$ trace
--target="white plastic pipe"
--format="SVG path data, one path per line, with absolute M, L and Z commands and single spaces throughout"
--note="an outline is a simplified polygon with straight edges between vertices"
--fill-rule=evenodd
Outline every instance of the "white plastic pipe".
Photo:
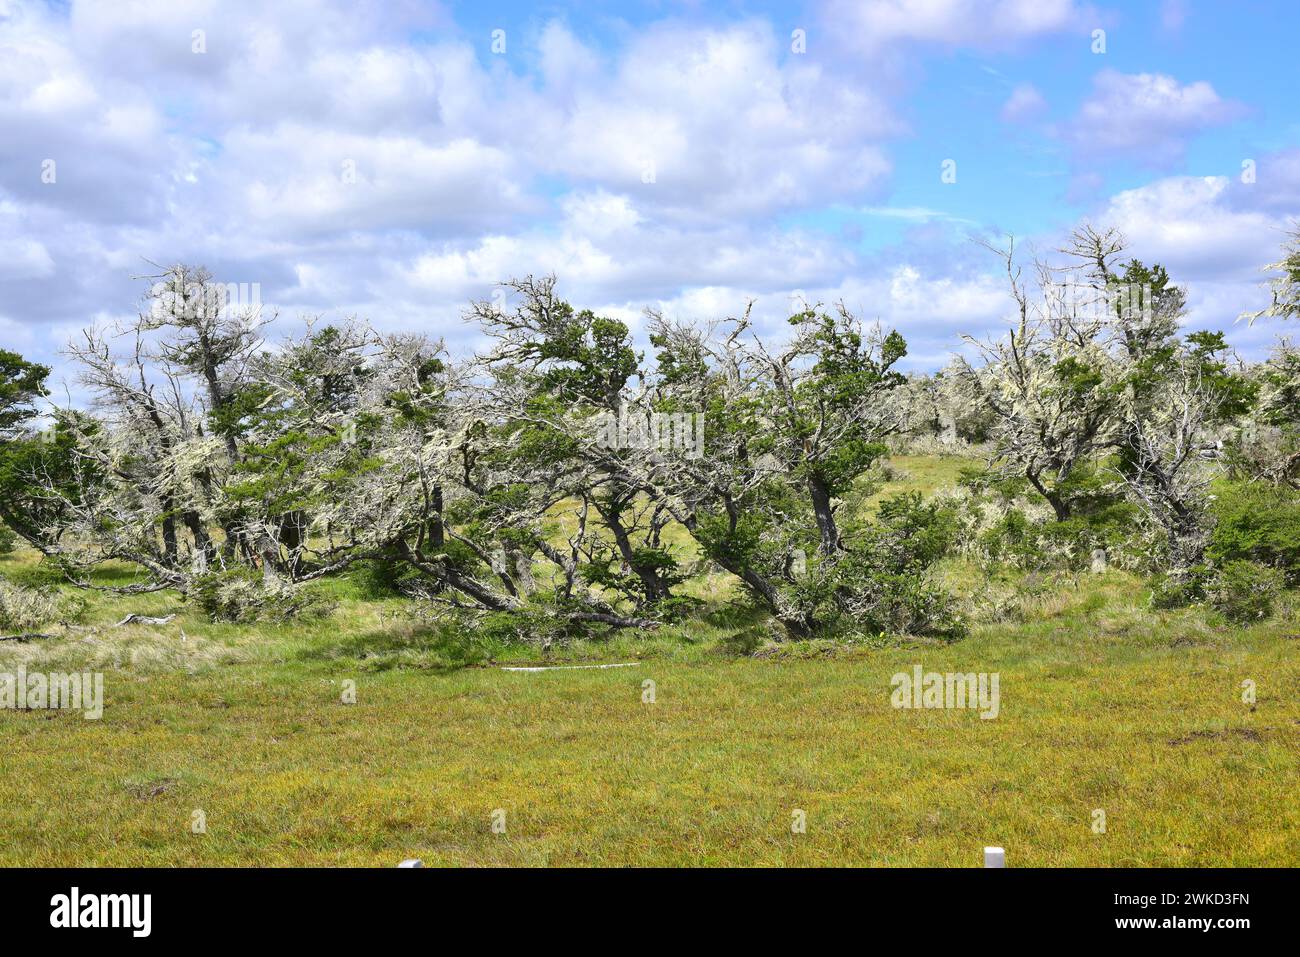
M 500 670 L 519 672 L 538 672 L 552 670 L 573 670 L 604 669 L 637 666 L 640 662 L 618 663 L 591 665 L 547 666 L 533 666 L 529 667 L 517 666 L 502 666 Z

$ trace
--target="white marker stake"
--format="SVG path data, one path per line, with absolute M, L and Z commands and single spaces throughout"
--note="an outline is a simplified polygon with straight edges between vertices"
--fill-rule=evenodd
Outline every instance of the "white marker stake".
M 1005 868 L 1005 852 L 1003 848 L 999 847 L 984 847 L 984 868 Z
M 423 866 L 421 859 L 406 859 L 399 863 L 398 868 L 422 868 Z

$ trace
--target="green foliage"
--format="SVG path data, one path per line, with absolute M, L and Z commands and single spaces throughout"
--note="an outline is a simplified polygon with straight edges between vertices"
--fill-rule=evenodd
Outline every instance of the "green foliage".
M 258 621 L 281 622 L 293 619 L 309 619 L 325 617 L 333 611 L 333 605 L 320 591 L 310 586 L 267 587 L 254 570 L 241 567 L 236 569 L 212 571 L 193 579 L 187 597 L 213 622 L 249 623 Z
M 1241 623 L 1261 620 L 1272 614 L 1273 603 L 1284 587 L 1284 577 L 1280 570 L 1254 562 L 1234 560 L 1224 564 L 1217 577 L 1211 593 L 1212 604 L 1231 621 Z
M 349 576 L 363 598 L 374 600 L 399 597 L 409 594 L 411 586 L 420 580 L 420 574 L 406 563 L 393 556 L 382 556 L 356 562 L 349 568 Z
M 611 550 L 593 554 L 592 558 L 580 567 L 579 576 L 588 583 L 612 590 L 635 601 L 639 605 L 650 601 L 655 597 L 647 594 L 644 579 L 633 570 L 653 570 L 657 579 L 672 588 L 686 580 L 678 561 L 667 548 L 644 546 L 633 549 L 632 567 L 625 570 L 621 558 Z M 656 605 L 656 614 L 662 617 L 672 609 L 671 616 L 679 615 L 695 603 L 686 598 L 670 598 Z
M 1204 601 L 1213 576 L 1208 566 L 1198 565 L 1172 573 L 1165 572 L 1159 573 L 1152 578 L 1150 584 L 1152 590 L 1150 600 L 1151 607 L 1155 609 L 1172 609 L 1185 607 Z
M 1223 488 L 1212 508 L 1215 523 L 1206 554 L 1217 564 L 1225 565 L 1230 562 L 1247 561 L 1276 568 L 1283 574 L 1288 585 L 1300 584 L 1300 492 L 1287 487 L 1278 487 L 1260 483 L 1234 483 Z
M 50 372 L 48 367 L 28 362 L 16 353 L 0 349 L 0 440 L 20 427 L 35 414 L 35 400 L 46 395 L 45 381 Z
M 560 396 L 577 397 L 603 408 L 617 407 L 619 394 L 629 380 L 637 374 L 641 356 L 633 349 L 630 331 L 625 324 L 617 320 L 596 316 L 589 310 L 575 311 L 566 303 L 560 303 L 547 336 L 528 350 L 538 359 L 549 363 L 542 377 L 544 389 Z
M 31 541 L 37 542 L 49 539 L 49 530 L 60 526 L 65 519 L 69 507 L 83 502 L 101 486 L 103 476 L 97 466 L 78 455 L 78 431 L 91 437 L 97 433 L 98 425 L 83 413 L 60 417 L 50 430 L 38 437 L 22 437 L 0 443 L 0 516 L 11 529 Z
M 6 525 L 0 521 L 0 557 L 12 553 L 17 543 L 17 535 Z
M 1080 466 L 1056 487 L 1071 509 L 1070 517 L 1061 521 L 1049 516 L 1033 519 L 1025 505 L 1035 497 L 1027 480 L 974 468 L 963 470 L 958 484 L 975 495 L 965 506 L 969 513 L 961 517 L 963 525 L 980 530 L 974 542 L 980 553 L 991 560 L 1027 569 L 1087 568 L 1093 549 L 1105 549 L 1112 558 L 1126 554 L 1131 560 L 1150 551 L 1140 528 L 1138 507 L 1124 499 L 1122 494 L 1098 469 Z M 986 528 L 984 516 L 989 510 L 1000 517 Z

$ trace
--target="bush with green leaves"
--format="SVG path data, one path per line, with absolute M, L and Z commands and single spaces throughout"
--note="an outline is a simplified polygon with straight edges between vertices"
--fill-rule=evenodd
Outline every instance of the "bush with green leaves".
M 844 528 L 853 545 L 827 557 L 816 552 L 807 560 L 807 571 L 782 588 L 782 597 L 808 618 L 823 623 L 823 631 L 837 634 L 882 632 L 952 638 L 964 636 L 967 627 L 958 612 L 956 600 L 929 577 L 932 566 L 949 552 L 957 529 L 952 511 L 940 503 L 925 501 L 919 493 L 912 492 L 889 497 L 880 503 L 875 521 L 846 522 Z
M 408 596 L 420 579 L 419 575 L 397 557 L 380 556 L 355 562 L 349 570 L 349 576 L 364 598 L 372 600 Z
M 1284 575 L 1279 569 L 1249 561 L 1235 560 L 1225 563 L 1220 570 L 1210 593 L 1212 604 L 1232 622 L 1245 623 L 1265 619 L 1272 614 L 1274 602 L 1284 587 Z
M 1300 493 L 1288 487 L 1251 482 L 1228 485 L 1222 489 L 1212 508 L 1215 523 L 1207 550 L 1208 557 L 1218 565 L 1241 561 L 1253 562 L 1280 570 L 1289 586 L 1300 584 Z
M 1169 572 L 1160 572 L 1152 577 L 1150 584 L 1152 590 L 1150 602 L 1152 608 L 1165 610 L 1185 607 L 1205 600 L 1214 576 L 1208 567 L 1201 565 Z
M 258 621 L 281 622 L 293 619 L 308 619 L 326 617 L 333 611 L 333 604 L 319 591 L 308 585 L 269 585 L 251 570 L 239 568 L 212 572 L 194 577 L 187 597 L 198 606 L 211 621 L 241 623 Z
M 1043 501 L 1032 494 L 1023 480 L 1002 478 L 982 470 L 964 470 L 957 490 L 943 496 L 955 513 L 957 550 L 980 561 L 1032 570 L 1064 569 L 1079 570 L 1087 568 L 1094 550 L 1104 549 L 1113 565 L 1135 569 L 1147 566 L 1153 553 L 1150 529 L 1141 521 L 1137 508 L 1091 474 L 1079 468 L 1069 484 L 1074 491 L 1071 517 L 1059 521 Z
M 17 536 L 9 527 L 0 521 L 0 556 L 6 555 L 13 552 L 17 542 Z

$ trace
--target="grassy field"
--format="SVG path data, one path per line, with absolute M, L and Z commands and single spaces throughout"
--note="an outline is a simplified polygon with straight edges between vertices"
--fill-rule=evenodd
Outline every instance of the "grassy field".
M 98 722 L 74 712 L 0 710 L 0 863 L 7 865 L 391 865 L 413 855 L 432 865 L 980 865 L 983 844 L 1005 845 L 1010 865 L 1300 865 L 1300 637 L 1290 601 L 1270 621 L 1232 629 L 1204 610 L 1150 611 L 1141 580 L 1126 574 L 987 577 L 953 560 L 944 573 L 985 609 L 1005 596 L 1015 612 L 989 613 L 968 639 L 950 645 L 907 639 L 881 646 L 808 643 L 749 647 L 754 617 L 716 607 L 700 624 L 550 650 L 549 663 L 638 662 L 619 669 L 507 672 L 497 665 L 542 660 L 538 649 L 474 641 L 449 647 L 411 617 L 401 601 L 363 602 L 343 581 L 333 586 L 341 606 L 327 621 L 268 627 L 212 626 L 167 594 L 95 600 L 80 626 L 53 640 L 0 644 L 0 670 L 104 670 L 106 707 Z M 927 671 L 998 672 L 1001 714 L 987 721 L 971 710 L 897 710 L 890 705 L 890 676 L 919 664 Z M 931 490 L 951 481 L 960 461 L 901 458 L 896 486 Z M 127 611 L 179 614 L 168 625 L 112 627 Z M 34 560 L 25 554 L 0 562 L 0 572 Z M 356 703 L 341 700 L 346 680 L 356 682 Z M 1253 706 L 1241 700 L 1246 679 L 1257 688 Z M 791 831 L 796 809 L 806 814 L 806 832 Z M 1092 829 L 1096 809 L 1105 810 L 1105 833 Z M 207 833 L 192 832 L 195 811 L 204 814 Z M 504 811 L 504 833 L 492 829 L 496 810 Z

